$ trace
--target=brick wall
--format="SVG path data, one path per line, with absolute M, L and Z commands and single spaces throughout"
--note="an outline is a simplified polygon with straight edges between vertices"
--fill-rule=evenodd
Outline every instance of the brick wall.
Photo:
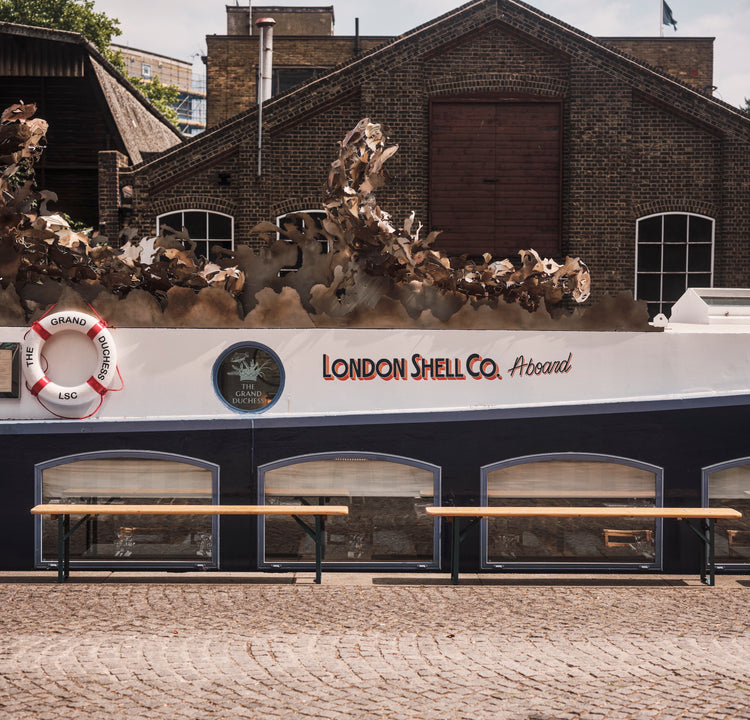
M 128 166 L 129 160 L 124 154 L 114 151 L 99 151 L 98 156 L 98 188 L 99 210 L 99 229 L 110 238 L 110 243 L 114 245 L 121 228 L 121 194 L 120 171 Z
M 712 94 L 713 78 L 713 38 L 674 38 L 670 37 L 650 38 L 619 38 L 607 37 L 601 39 L 607 43 L 632 56 L 672 76 L 706 94 Z
M 466 9 L 446 21 L 427 26 L 304 88 L 268 102 L 264 108 L 262 175 L 257 177 L 257 110 L 250 110 L 134 172 L 134 210 L 144 230 L 153 229 L 156 215 L 195 203 L 222 209 L 236 217 L 236 242 L 258 243 L 248 232 L 255 223 L 295 209 L 315 207 L 339 141 L 363 116 L 388 125 L 400 150 L 387 164 L 393 182 L 378 193 L 378 203 L 399 222 L 413 209 L 426 226 L 429 220 L 429 99 L 438 96 L 537 96 L 563 99 L 562 252 L 585 260 L 592 269 L 594 296 L 634 289 L 635 220 L 653 212 L 677 211 L 703 213 L 716 219 L 716 286 L 749 286 L 750 278 L 750 122 L 728 106 L 683 87 L 613 53 L 578 33 L 569 32 L 513 4 L 486 2 Z M 229 173 L 230 186 L 219 186 L 218 171 Z
M 212 127 L 252 107 L 256 102 L 256 78 L 259 53 L 258 36 L 222 36 L 208 35 L 207 40 L 207 126 Z M 354 57 L 357 41 L 355 37 L 282 37 L 274 31 L 273 64 L 276 68 L 293 67 L 332 68 Z M 359 38 L 360 49 L 364 52 L 383 43 L 385 38 Z

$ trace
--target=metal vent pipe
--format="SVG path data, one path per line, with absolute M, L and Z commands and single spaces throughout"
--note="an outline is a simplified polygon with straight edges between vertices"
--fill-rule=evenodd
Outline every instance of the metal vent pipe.
M 272 96 L 273 32 L 274 18 L 260 18 L 255 23 L 259 29 L 259 56 L 257 78 L 258 126 L 258 145 L 257 176 L 261 177 L 262 167 L 262 141 L 263 119 L 263 103 Z

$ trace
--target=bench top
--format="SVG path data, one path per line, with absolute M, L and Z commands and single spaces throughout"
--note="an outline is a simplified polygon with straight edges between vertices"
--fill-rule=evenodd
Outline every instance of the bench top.
M 662 518 L 726 519 L 743 517 L 739 511 L 729 508 L 705 508 L 596 506 L 517 506 L 465 507 L 429 506 L 425 508 L 427 515 L 445 517 L 623 517 Z
M 134 515 L 348 515 L 348 507 L 337 505 L 223 505 L 201 504 L 80 504 L 52 503 L 36 505 L 31 510 L 31 514 L 46 515 L 119 515 L 123 514 Z

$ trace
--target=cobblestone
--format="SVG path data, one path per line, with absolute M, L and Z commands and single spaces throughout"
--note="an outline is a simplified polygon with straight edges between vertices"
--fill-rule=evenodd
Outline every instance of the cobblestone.
M 750 718 L 750 582 L 730 582 L 711 589 L 699 585 L 618 583 L 614 585 L 558 584 L 449 585 L 425 584 L 326 583 L 322 584 L 150 582 L 146 583 L 75 583 L 0 582 L 0 718 L 13 720 L 124 718 L 130 720 L 202 720 L 206 718 L 317 718 L 335 720 L 349 718 L 511 720 L 649 720 L 656 718 Z

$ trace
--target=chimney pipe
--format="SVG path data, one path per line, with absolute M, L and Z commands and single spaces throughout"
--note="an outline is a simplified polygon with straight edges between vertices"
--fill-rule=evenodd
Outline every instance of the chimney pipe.
M 258 180 L 262 173 L 262 142 L 263 120 L 263 103 L 271 97 L 272 91 L 272 63 L 273 41 L 273 27 L 276 21 L 272 18 L 260 18 L 255 23 L 259 29 L 259 56 L 257 78 L 258 126 L 258 142 L 257 175 Z
M 273 28 L 276 23 L 273 18 L 260 18 L 254 23 L 258 26 L 260 35 L 259 42 L 258 89 L 258 102 L 261 103 L 270 98 L 272 94 L 272 68 L 273 46 Z

